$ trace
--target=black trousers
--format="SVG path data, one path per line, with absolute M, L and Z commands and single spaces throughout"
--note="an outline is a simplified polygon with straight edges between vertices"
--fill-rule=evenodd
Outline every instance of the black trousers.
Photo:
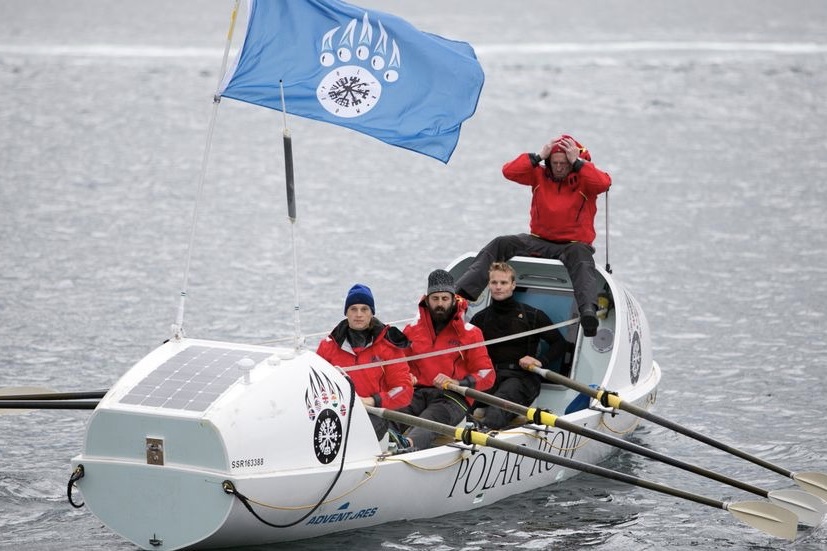
M 497 384 L 488 392 L 497 397 L 525 406 L 529 406 L 539 394 L 541 386 L 541 382 L 538 376 L 529 372 L 523 372 L 512 369 L 497 369 Z M 486 406 L 485 414 L 481 421 L 483 425 L 493 429 L 500 429 L 506 426 L 515 418 L 516 414 L 494 406 Z
M 422 418 L 454 426 L 461 422 L 466 417 L 467 403 L 461 395 L 433 387 L 416 387 L 414 391 L 412 400 L 409 406 L 398 411 Z M 413 446 L 419 449 L 424 449 L 432 446 L 436 433 L 417 427 L 411 427 L 406 436 L 412 440 Z M 404 431 L 405 427 L 398 426 L 400 432 Z
M 555 243 L 525 233 L 496 237 L 479 252 L 466 272 L 457 282 L 457 290 L 476 300 L 488 284 L 488 270 L 494 261 L 506 261 L 515 256 L 529 256 L 554 259 L 559 259 L 565 266 L 571 278 L 576 302 L 580 311 L 586 308 L 596 308 L 598 289 L 598 279 L 593 256 L 595 249 L 590 245 L 579 242 Z
M 368 415 L 374 429 L 377 439 L 377 440 L 381 440 L 387 432 L 389 425 L 388 421 L 383 418 L 370 414 Z

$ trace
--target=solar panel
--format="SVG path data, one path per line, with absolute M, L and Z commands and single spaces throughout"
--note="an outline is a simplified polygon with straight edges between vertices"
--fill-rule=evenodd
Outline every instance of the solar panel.
M 270 356 L 270 353 L 201 346 L 192 346 L 183 350 L 159 366 L 140 381 L 120 400 L 121 404 L 137 405 L 200 412 L 204 411 L 225 391 L 243 375 L 238 365 L 239 361 L 246 358 L 252 359 L 255 365 Z

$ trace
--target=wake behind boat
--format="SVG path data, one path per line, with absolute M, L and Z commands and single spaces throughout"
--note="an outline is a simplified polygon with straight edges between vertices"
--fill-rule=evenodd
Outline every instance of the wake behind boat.
M 71 462 L 81 476 L 76 482 L 89 509 L 113 530 L 144 549 L 205 548 L 248 545 L 303 539 L 400 520 L 431 517 L 474 509 L 569 478 L 579 471 L 535 458 L 459 441 L 408 454 L 391 455 L 385 442 L 378 442 L 365 410 L 343 374 L 313 352 L 182 338 L 169 341 L 140 361 L 109 390 L 89 420 L 83 452 Z M 647 320 L 634 297 L 608 274 L 600 270 L 606 306 L 596 337 L 584 339 L 578 323 L 562 327 L 571 350 L 553 370 L 583 383 L 617 390 L 628 402 L 648 409 L 655 401 L 661 371 L 652 357 Z M 576 309 L 568 273 L 559 261 L 517 257 L 511 261 L 518 273 L 517 299 L 543 309 L 555 323 L 570 321 Z M 533 424 L 523 417 L 517 424 L 492 436 L 501 441 L 591 465 L 601 462 L 616 449 L 565 430 Z M 612 434 L 627 434 L 638 424 L 635 416 L 602 407 L 563 385 L 545 384 L 535 405 L 577 425 Z M 467 255 L 449 268 L 457 277 L 471 260 Z M 483 307 L 487 299 L 483 296 L 475 308 Z

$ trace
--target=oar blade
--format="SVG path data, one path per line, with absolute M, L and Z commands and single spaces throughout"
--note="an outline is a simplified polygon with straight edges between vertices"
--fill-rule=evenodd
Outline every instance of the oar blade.
M 765 501 L 743 501 L 734 503 L 728 503 L 726 508 L 734 517 L 751 526 L 771 535 L 793 541 L 797 535 L 798 517 L 786 508 Z
M 827 503 L 820 498 L 810 493 L 797 490 L 773 490 L 768 493 L 768 497 L 770 501 L 793 512 L 798 518 L 800 523 L 809 526 L 816 526 L 820 525 L 827 511 Z
M 827 474 L 819 472 L 799 472 L 793 474 L 793 480 L 802 488 L 806 491 L 826 501 L 827 501 Z

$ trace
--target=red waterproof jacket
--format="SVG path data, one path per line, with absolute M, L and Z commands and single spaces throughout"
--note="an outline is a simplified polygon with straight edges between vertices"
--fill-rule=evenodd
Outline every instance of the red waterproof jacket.
M 485 346 L 480 346 L 466 350 L 448 353 L 422 359 L 409 361 L 411 372 L 417 377 L 417 386 L 432 386 L 435 375 L 443 373 L 458 381 L 460 385 L 484 391 L 492 387 L 495 381 L 495 372 Z M 404 329 L 404 333 L 411 342 L 411 347 L 406 350 L 409 356 L 447 349 L 484 341 L 481 329 L 464 321 L 463 316 L 467 308 L 467 302 L 461 297 L 456 297 L 456 310 L 453 317 L 448 324 L 439 334 L 435 334 L 427 302 L 427 297 L 423 297 L 419 305 L 419 317 Z M 473 404 L 473 399 L 466 398 L 469 404 Z
M 549 178 L 543 165 L 534 166 L 528 153 L 524 153 L 504 165 L 502 169 L 503 174 L 507 179 L 532 188 L 532 197 L 530 215 L 530 232 L 538 237 L 551 241 L 576 241 L 591 244 L 595 238 L 594 220 L 597 209 L 597 196 L 608 190 L 611 184 L 610 175 L 596 168 L 594 164 L 585 160 L 579 171 L 570 173 L 563 182 L 555 182 Z
M 343 320 L 334 329 L 329 336 L 319 343 L 316 353 L 334 366 L 346 367 L 405 357 L 405 348 L 410 344 L 399 329 L 385 325 L 374 318 L 372 343 L 365 348 L 352 349 L 346 338 L 347 332 L 347 319 Z M 376 367 L 348 371 L 347 375 L 353 381 L 356 392 L 360 397 L 373 397 L 378 408 L 398 409 L 409 405 L 413 394 L 413 390 L 408 362 L 402 361 Z

